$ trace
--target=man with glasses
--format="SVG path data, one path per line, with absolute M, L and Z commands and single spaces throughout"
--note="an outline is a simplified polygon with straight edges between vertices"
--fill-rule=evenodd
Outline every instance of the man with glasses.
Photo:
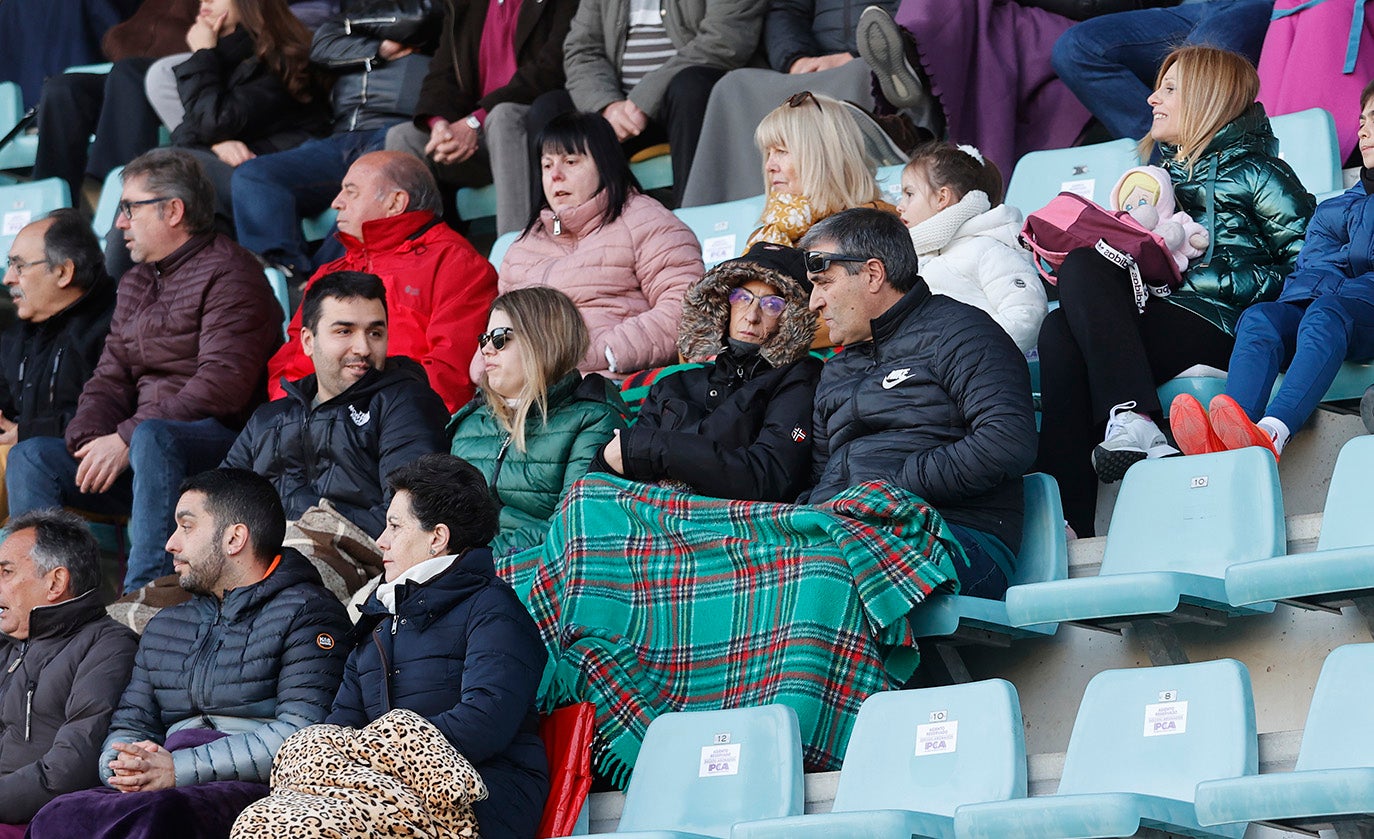
M 214 190 L 196 159 L 183 150 L 157 149 L 134 160 L 123 171 L 123 190 L 116 223 L 136 264 L 122 279 L 104 351 L 62 436 L 39 436 L 20 441 L 11 453 L 7 471 L 11 513 L 62 505 L 103 515 L 128 515 L 130 538 L 125 590 L 133 590 L 172 570 L 164 545 L 172 529 L 177 487 L 185 476 L 218 465 L 262 393 L 265 362 L 280 341 L 280 312 L 254 256 L 213 230 Z
M 918 263 L 909 232 L 896 216 L 877 210 L 853 208 L 816 223 L 801 240 L 812 282 L 811 307 L 828 326 L 831 338 L 846 349 L 824 366 L 816 395 L 814 441 L 816 485 L 804 499 L 812 504 L 828 500 L 845 488 L 869 481 L 887 481 L 919 495 L 942 514 L 968 559 L 955 564 L 963 595 L 1002 598 L 1019 549 L 1023 513 L 1022 476 L 1035 459 L 1037 439 L 1028 369 L 1024 357 L 1004 331 L 984 311 L 932 292 L 918 273 Z
M 102 251 L 92 230 L 75 209 L 61 209 L 20 229 L 10 248 L 3 281 L 20 319 L 0 337 L 0 444 L 11 444 L 34 437 L 60 437 L 74 414 L 83 387 L 92 374 L 103 349 L 115 305 L 115 285 L 105 271 Z

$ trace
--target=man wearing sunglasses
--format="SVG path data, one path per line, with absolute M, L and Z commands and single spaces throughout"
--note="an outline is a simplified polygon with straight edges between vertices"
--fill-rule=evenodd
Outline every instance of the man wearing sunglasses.
M 253 255 L 214 230 L 214 188 L 194 157 L 179 149 L 158 149 L 136 158 L 123 169 L 122 197 L 116 221 L 136 265 L 121 279 L 114 313 L 101 358 L 62 437 L 46 436 L 22 440 L 11 452 L 7 466 L 11 515 L 61 505 L 103 515 L 128 516 L 130 538 L 125 590 L 135 589 L 173 570 L 164 546 L 172 528 L 178 486 L 187 475 L 217 466 L 263 392 L 266 361 L 280 341 L 281 312 Z
M 848 487 L 870 481 L 887 481 L 919 495 L 941 512 L 968 559 L 955 563 L 963 595 L 1002 598 L 1019 548 L 1023 511 L 1022 476 L 1035 459 L 1037 439 L 1026 360 L 1008 336 L 984 311 L 932 292 L 918 273 L 918 262 L 908 230 L 895 215 L 871 209 L 851 209 L 814 225 L 801 240 L 813 289 L 809 305 L 828 326 L 831 338 L 846 349 L 824 366 L 817 392 L 813 429 L 816 485 L 803 501 L 819 504 Z

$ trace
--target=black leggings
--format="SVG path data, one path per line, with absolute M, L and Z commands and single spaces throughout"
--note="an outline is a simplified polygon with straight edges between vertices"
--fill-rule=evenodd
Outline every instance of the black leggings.
M 1058 272 L 1060 308 L 1049 313 L 1042 325 L 1038 345 L 1041 366 L 1042 418 L 1037 468 L 1058 480 L 1067 520 L 1079 536 L 1093 536 L 1098 482 L 1090 460 L 1092 449 L 1101 441 L 1111 407 L 1134 400 L 1138 412 L 1161 415 L 1155 388 L 1197 363 L 1226 369 L 1235 339 L 1202 317 L 1163 298 L 1151 298 L 1143 315 L 1137 311 L 1128 274 L 1090 248 L 1071 251 Z

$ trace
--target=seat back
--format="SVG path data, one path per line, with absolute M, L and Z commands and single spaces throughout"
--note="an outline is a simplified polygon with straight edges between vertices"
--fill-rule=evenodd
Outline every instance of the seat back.
M 1139 164 L 1135 140 L 1119 139 L 1105 143 L 1061 149 L 1037 151 L 1026 154 L 1018 161 L 1012 173 L 1005 197 L 1005 203 L 1019 209 L 1024 215 L 1042 208 L 1061 191 L 1075 192 L 1103 206 L 1110 206 L 1110 191 L 1124 171 Z
M 1267 450 L 1251 447 L 1245 449 L 1202 455 L 1144 460 L 1131 467 L 1125 476 L 1110 522 L 1100 575 L 1168 570 L 1223 579 L 1228 565 L 1282 555 L 1286 552 L 1286 531 L 1276 462 Z
M 1370 694 L 1374 687 L 1374 643 L 1342 645 L 1327 656 L 1317 681 L 1307 719 L 1296 767 L 1298 771 L 1374 766 L 1374 705 L 1370 701 Z
M 322 241 L 326 239 L 334 228 L 338 213 L 334 208 L 330 207 L 316 216 L 302 219 L 301 228 L 304 240 L 308 242 Z
M 1024 512 L 1021 544 L 1016 563 L 1009 585 L 1017 585 L 1067 579 L 1067 542 L 1061 498 L 1056 479 L 1044 473 L 1031 473 L 1023 478 Z
M 24 226 L 41 218 L 50 211 L 71 206 L 69 188 L 66 182 L 59 178 L 49 178 L 31 182 L 0 187 L 0 253 L 7 254 L 15 236 Z
M 881 191 L 883 200 L 895 205 L 899 203 L 901 196 L 901 173 L 905 167 L 904 163 L 879 167 L 876 172 L 876 181 Z
M 1245 666 L 1232 658 L 1192 664 L 1104 671 L 1089 681 L 1072 730 L 1058 794 L 1122 792 L 1155 795 L 1191 803 L 1198 782 L 1257 773 L 1258 764 L 1257 734 L 1250 680 Z
M 1374 545 L 1374 517 L 1370 516 L 1368 501 L 1368 477 L 1374 473 L 1374 435 L 1361 435 L 1351 439 L 1341 448 L 1329 484 L 1317 550 L 1327 550 Z
M 92 223 L 92 228 L 103 248 L 107 237 L 113 227 L 118 206 L 122 193 L 122 166 L 117 166 L 110 171 L 104 180 Z
M 511 231 L 499 236 L 494 243 L 489 254 L 488 259 L 493 266 L 499 270 L 502 260 L 513 242 L 518 239 L 523 231 Z
M 984 681 L 916 690 L 880 692 L 869 697 L 860 708 L 845 754 L 834 802 L 834 812 L 898 808 L 951 816 L 961 804 L 1026 797 L 1027 787 L 1027 763 L 1018 695 L 1013 685 L 999 678 Z
M 1343 159 L 1339 147 L 1333 116 L 1323 108 L 1312 108 L 1302 111 L 1270 117 L 1271 126 L 1279 145 L 1279 157 L 1285 160 L 1294 171 L 1305 188 L 1315 196 L 1342 189 L 1343 181 L 1341 166 Z
M 688 225 L 701 243 L 705 265 L 708 269 L 723 261 L 740 256 L 745 250 L 745 244 L 749 236 L 758 226 L 766 198 L 762 195 L 717 204 L 678 209 L 673 212 Z
M 759 707 L 716 711 L 666 713 L 656 718 L 647 730 L 626 794 L 618 831 L 675 830 L 727 838 L 734 823 L 802 814 L 804 802 L 802 752 L 797 716 L 790 707 L 774 704 Z

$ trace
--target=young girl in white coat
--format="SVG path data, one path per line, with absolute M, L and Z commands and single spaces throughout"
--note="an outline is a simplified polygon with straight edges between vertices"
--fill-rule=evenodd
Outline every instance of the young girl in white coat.
M 903 222 L 909 227 L 919 260 L 920 272 L 932 291 L 985 310 L 1012 338 L 1024 354 L 1034 349 L 1047 306 L 1045 291 L 1035 271 L 1030 252 L 1017 242 L 1023 219 L 1018 210 L 1002 203 L 1003 186 L 1000 171 L 974 148 L 933 141 L 917 148 L 901 174 L 902 195 L 898 207 Z

